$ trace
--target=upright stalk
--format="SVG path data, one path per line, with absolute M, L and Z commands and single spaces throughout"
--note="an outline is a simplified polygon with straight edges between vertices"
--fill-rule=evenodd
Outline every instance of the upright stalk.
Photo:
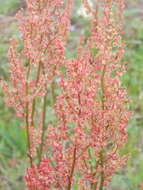
M 101 84 L 102 98 L 101 96 L 102 110 L 106 109 L 105 108 L 105 87 L 104 80 L 106 68 L 106 66 L 104 65 L 102 74 L 101 79 Z M 104 162 L 103 158 L 104 160 L 103 151 L 103 147 L 100 153 L 100 165 L 102 169 L 101 174 L 101 178 L 100 183 L 99 190 L 103 190 L 104 182 L 104 170 L 103 172 L 104 166 Z
M 32 102 L 32 108 L 31 121 L 31 125 L 34 126 L 34 118 L 36 103 L 36 99 L 34 98 Z M 36 86 L 38 82 L 40 77 L 41 63 L 40 61 L 38 67 L 37 71 L 36 82 Z
M 28 156 L 30 160 L 30 164 L 32 167 L 32 162 L 31 149 L 30 137 L 29 126 L 30 128 L 28 120 L 29 116 L 28 110 L 29 106 L 29 103 L 27 103 L 26 106 L 26 120 L 25 118 L 26 122 L 26 128 L 27 140 L 28 152 Z
M 54 66 L 53 71 L 53 79 L 51 85 L 51 90 L 52 100 L 54 102 L 52 102 L 54 106 L 56 100 L 56 96 L 55 89 L 56 86 L 54 85 L 56 85 L 54 77 L 55 77 L 56 66 Z
M 73 175 L 75 167 L 76 159 L 76 145 L 73 152 L 73 160 L 71 168 L 71 170 L 68 183 L 67 190 L 71 190 L 72 180 Z
M 47 105 L 46 107 L 47 103 L 47 92 L 46 95 L 44 97 L 43 105 L 42 120 L 42 129 L 41 142 L 39 150 L 39 166 L 40 164 L 43 151 L 44 141 L 44 137 L 46 126 L 46 109 Z
M 55 83 L 54 78 L 51 84 L 51 91 L 53 104 L 54 105 L 56 100 L 55 87 Z
M 104 168 L 103 155 L 103 151 L 101 151 L 100 156 L 100 160 L 101 164 L 100 162 L 102 170 L 101 173 L 101 179 L 100 183 L 99 190 L 103 190 L 104 182 L 104 173 L 103 168 Z
M 28 156 L 30 160 L 30 165 L 32 168 L 32 164 L 33 160 L 32 162 L 31 148 L 30 137 L 30 133 L 29 118 L 29 103 L 27 100 L 26 107 L 26 111 L 25 111 L 26 113 L 25 117 L 26 127 L 27 141 L 28 151 Z M 26 84 L 26 96 L 28 96 L 29 90 L 28 82 L 30 71 L 30 65 L 29 63 L 28 68 L 27 74 L 26 81 L 27 79 Z

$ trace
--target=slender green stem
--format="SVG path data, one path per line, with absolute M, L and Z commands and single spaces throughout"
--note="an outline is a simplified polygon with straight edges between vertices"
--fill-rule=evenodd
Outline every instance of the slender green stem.
M 102 97 L 101 96 L 102 107 L 103 111 L 105 108 L 105 88 L 104 79 L 106 70 L 106 66 L 104 66 L 101 78 L 101 83 Z M 100 153 L 100 164 L 102 169 L 101 174 L 101 179 L 100 183 L 99 190 L 103 190 L 104 180 L 104 170 L 103 172 L 104 167 L 103 154 L 103 148 Z
M 31 125 L 34 126 L 34 118 L 36 103 L 36 99 L 34 98 L 32 102 L 32 108 L 31 121 Z M 41 63 L 40 61 L 39 63 L 37 73 L 36 82 L 36 86 L 38 82 L 40 77 Z
M 54 76 L 55 77 L 56 66 L 54 66 L 53 71 L 53 80 L 51 84 L 51 90 L 52 100 L 54 102 L 52 102 L 54 106 L 56 99 L 56 92 L 55 94 L 56 84 Z
M 30 131 L 29 127 L 30 129 L 29 122 L 29 102 L 27 102 L 26 105 L 26 111 L 25 109 L 26 114 L 25 118 L 26 126 L 27 142 L 28 150 L 28 156 L 30 160 L 30 164 L 32 167 L 32 162 L 31 149 L 30 136 L 30 132 L 28 131 Z M 28 96 L 29 91 L 28 82 L 30 71 L 30 63 L 29 66 L 27 73 L 26 89 L 26 96 Z
M 53 82 L 51 84 L 51 91 L 53 103 L 54 106 L 56 100 L 55 87 L 55 82 L 53 78 Z
M 26 131 L 27 137 L 27 141 L 28 151 L 29 149 L 27 156 L 28 154 L 28 156 L 30 160 L 30 164 L 32 167 L 32 157 L 30 153 L 31 151 L 30 137 L 29 127 L 29 123 L 28 120 L 29 116 L 28 109 L 29 105 L 27 102 L 26 109 Z
M 102 108 L 104 111 L 105 103 L 105 88 L 104 79 L 106 68 L 106 66 L 104 66 L 101 78 L 101 87 L 102 95 L 101 100 L 102 104 Z

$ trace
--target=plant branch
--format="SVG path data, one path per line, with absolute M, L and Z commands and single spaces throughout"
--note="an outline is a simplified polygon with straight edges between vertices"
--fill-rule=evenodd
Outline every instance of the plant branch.
M 46 114 L 47 100 L 47 92 L 46 95 L 44 97 L 43 107 L 42 118 L 42 129 L 41 142 L 39 150 L 39 164 L 40 164 L 43 151 L 44 141 L 44 137 L 46 125 Z
M 71 182 L 73 175 L 76 161 L 76 145 L 73 152 L 73 160 L 70 174 L 69 178 L 68 187 L 67 185 L 67 190 L 70 190 L 71 188 L 71 186 L 72 182 Z
M 30 160 L 30 164 L 32 167 L 32 164 L 33 160 L 32 162 L 31 150 L 30 135 L 30 131 L 29 127 L 30 129 L 29 122 L 29 104 L 28 99 L 26 103 L 26 108 L 25 112 L 26 112 L 25 118 L 26 126 L 27 142 L 28 150 L 28 154 L 27 154 Z M 28 82 L 30 71 L 30 65 L 29 63 L 28 72 L 27 70 L 26 85 L 26 97 L 28 97 L 29 89 Z

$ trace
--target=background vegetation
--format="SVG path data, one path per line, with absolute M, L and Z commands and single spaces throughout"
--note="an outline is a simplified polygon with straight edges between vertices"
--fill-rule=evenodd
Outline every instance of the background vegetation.
M 109 190 L 140 190 L 140 183 L 143 182 L 143 10 L 143 0 L 126 0 L 125 23 L 125 35 L 124 37 L 127 43 L 125 58 L 125 61 L 128 63 L 127 68 L 127 72 L 123 78 L 123 83 L 127 88 L 129 96 L 131 100 L 130 107 L 133 115 L 128 128 L 129 138 L 125 148 L 122 152 L 129 154 L 130 158 L 127 164 L 127 167 L 121 170 L 114 176 L 113 181 Z M 25 130 L 20 128 L 20 121 L 15 116 L 14 111 L 6 106 L 4 102 L 4 98 L 1 88 L 0 91 L 0 190 L 24 190 L 26 189 L 23 178 L 26 167 L 26 146 L 25 144 L 26 138 Z M 17 22 L 14 17 L 15 13 L 22 7 L 25 8 L 24 0 L 0 0 L 0 78 L 2 77 L 7 80 L 9 73 L 9 65 L 7 55 L 9 44 L 9 38 L 14 37 L 19 38 L 20 34 L 18 28 Z M 68 58 L 74 56 L 74 52 L 79 34 L 80 33 L 88 34 L 88 18 L 81 7 L 80 0 L 76 0 L 76 4 L 74 8 L 74 15 L 72 19 L 71 36 L 69 40 L 67 54 Z

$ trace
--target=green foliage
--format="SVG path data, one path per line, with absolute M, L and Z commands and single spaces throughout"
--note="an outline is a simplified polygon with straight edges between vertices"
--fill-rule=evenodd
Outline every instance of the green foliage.
M 0 159 L 7 158 L 12 158 L 14 156 L 18 157 L 22 157 L 25 156 L 26 150 L 26 133 L 24 129 L 19 128 L 20 122 L 16 121 L 11 121 L 13 122 L 6 123 L 3 121 L 1 121 L 0 124 L 0 151 L 2 154 L 0 158 Z
M 0 189 L 3 190 L 10 190 L 8 189 L 17 190 L 24 190 L 25 185 L 23 180 L 24 176 L 24 171 L 26 167 L 26 162 L 25 158 L 27 146 L 26 148 L 26 133 L 24 129 L 19 129 L 20 122 L 16 121 L 11 121 L 7 122 L 4 120 L 0 120 L 0 153 L 1 151 L 0 158 L 0 179 L 1 183 L 0 184 Z
M 7 14 L 12 13 L 16 8 L 17 10 L 18 5 L 19 7 L 20 1 L 21 0 L 0 0 L 0 14 Z

